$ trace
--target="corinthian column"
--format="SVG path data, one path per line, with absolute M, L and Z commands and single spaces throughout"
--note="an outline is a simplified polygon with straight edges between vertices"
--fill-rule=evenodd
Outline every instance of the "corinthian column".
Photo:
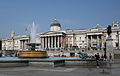
M 48 37 L 48 48 L 50 48 L 50 37 Z
M 47 48 L 47 37 L 45 37 L 45 48 Z
M 54 39 L 54 45 L 56 50 L 56 35 Z
M 53 48 L 53 36 L 51 36 L 51 48 Z

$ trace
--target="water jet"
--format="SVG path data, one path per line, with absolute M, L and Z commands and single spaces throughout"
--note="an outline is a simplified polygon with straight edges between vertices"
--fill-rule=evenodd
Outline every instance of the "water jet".
M 36 46 L 40 46 L 40 43 L 36 43 L 35 39 L 36 37 L 36 26 L 34 22 L 33 23 L 31 29 L 30 39 L 30 43 L 25 44 L 28 46 L 28 50 L 26 51 L 24 50 L 19 53 L 19 57 L 22 58 L 44 58 L 48 57 L 47 54 L 47 52 L 45 51 L 36 51 Z

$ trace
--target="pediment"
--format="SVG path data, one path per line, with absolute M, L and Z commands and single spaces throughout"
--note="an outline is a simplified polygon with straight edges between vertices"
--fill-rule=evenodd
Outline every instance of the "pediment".
M 103 28 L 98 24 L 96 26 L 89 30 L 96 32 L 94 31 L 98 31 Z

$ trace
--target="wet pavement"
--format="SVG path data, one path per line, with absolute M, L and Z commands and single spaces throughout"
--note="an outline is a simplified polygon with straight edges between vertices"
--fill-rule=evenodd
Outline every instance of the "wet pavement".
M 119 76 L 120 72 L 120 64 L 113 64 L 110 68 L 110 66 L 105 67 L 105 66 L 97 68 L 96 66 L 71 66 L 57 67 L 53 68 L 49 67 L 50 68 L 46 67 L 38 67 L 32 66 L 16 67 L 12 67 L 0 68 L 0 76 L 51 76 L 49 75 L 54 76 Z
M 28 66 L 12 67 L 0 67 L 0 76 L 120 76 L 120 60 L 117 60 L 114 64 L 110 65 L 109 64 L 106 66 L 100 66 L 98 69 L 97 66 L 77 66 L 73 65 L 75 66 L 71 66 L 69 65 L 70 66 L 56 67 L 52 67 L 36 66 Z

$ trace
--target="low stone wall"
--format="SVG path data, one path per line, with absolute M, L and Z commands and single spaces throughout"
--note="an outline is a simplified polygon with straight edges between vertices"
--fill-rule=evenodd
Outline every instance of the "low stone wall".
M 68 66 L 78 66 L 76 65 L 81 66 L 91 66 L 89 65 L 94 66 L 92 65 L 96 66 L 96 61 L 65 61 L 65 65 Z
M 60 66 L 64 66 L 65 64 L 65 60 L 60 60 L 58 61 L 54 61 L 54 67 Z
M 0 68 L 4 67 L 8 68 L 9 67 L 20 67 L 23 66 L 21 67 L 25 66 L 29 66 L 29 63 L 0 63 Z
M 65 64 L 65 60 L 57 60 L 55 61 L 42 62 L 29 62 L 29 66 L 44 67 L 55 67 L 64 66 Z
M 50 58 L 40 59 L 23 59 L 15 57 L 4 57 L 0 59 L 0 63 L 6 64 L 7 62 L 7 65 L 14 63 L 23 64 L 29 64 L 29 66 L 40 66 L 53 67 L 62 66 L 67 65 L 65 66 L 70 65 L 83 65 L 81 66 L 86 65 L 96 65 L 96 59 L 92 58 L 91 60 L 91 58 L 83 59 L 76 57 L 67 57 L 69 58 L 65 57 L 61 58 L 63 57 L 56 58 L 58 57 L 54 58 Z M 102 62 L 102 60 L 99 61 Z
M 24 66 L 28 66 L 41 67 L 53 67 L 64 66 L 65 64 L 65 60 L 57 60 L 53 61 L 42 61 L 28 62 L 24 61 L 20 62 L 12 61 L 0 61 L 0 67 L 11 67 Z
M 39 67 L 37 68 L 42 67 L 54 67 L 54 63 L 52 62 L 29 62 L 29 66 L 34 67 Z

